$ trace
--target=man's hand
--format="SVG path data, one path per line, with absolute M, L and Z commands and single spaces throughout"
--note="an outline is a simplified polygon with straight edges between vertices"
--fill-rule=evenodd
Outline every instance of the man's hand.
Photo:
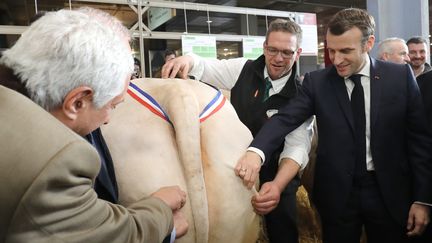
M 151 196 L 158 198 L 165 202 L 172 210 L 177 210 L 181 209 L 184 205 L 186 201 L 186 193 L 179 188 L 181 187 L 175 186 L 169 186 L 167 187 L 163 187 L 158 190 L 158 191 L 154 192 Z
M 188 79 L 188 74 L 190 70 L 193 65 L 193 58 L 190 56 L 184 55 L 186 56 L 181 56 L 170 60 L 163 65 L 161 73 L 161 77 L 164 78 L 175 78 L 178 74 L 180 78 L 184 79 Z
M 183 236 L 187 233 L 189 225 L 185 217 L 181 211 L 179 210 L 175 210 L 173 213 L 174 229 L 175 227 L 176 233 L 176 239 L 177 239 Z
M 280 199 L 281 189 L 278 185 L 272 181 L 266 183 L 264 183 L 261 188 L 258 194 L 258 195 L 253 196 L 251 201 L 256 213 L 262 215 L 264 215 L 272 211 L 278 204 Z
M 422 234 L 429 222 L 429 206 L 424 205 L 415 203 L 413 203 L 410 209 L 408 218 L 407 227 L 408 232 L 407 233 L 408 236 L 417 236 Z
M 235 173 L 236 175 L 243 179 L 243 182 L 245 186 L 249 189 L 251 189 L 254 185 L 259 175 L 258 174 L 260 170 L 261 164 L 261 157 L 256 153 L 251 151 L 247 151 L 239 160 L 235 168 L 234 167 Z

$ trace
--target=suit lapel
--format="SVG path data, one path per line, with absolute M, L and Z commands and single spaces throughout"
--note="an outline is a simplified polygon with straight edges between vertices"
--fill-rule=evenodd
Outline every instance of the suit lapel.
M 335 70 L 334 66 L 330 72 L 330 79 L 333 86 L 334 87 L 337 99 L 343 113 L 348 122 L 349 123 L 352 130 L 354 133 L 354 121 L 347 90 L 345 83 L 344 78 L 339 76 Z
M 380 87 L 382 86 L 380 69 L 379 68 L 379 64 L 374 60 L 376 59 L 371 58 L 370 73 L 370 90 L 371 94 L 370 107 L 370 126 L 371 130 L 375 123 L 378 116 L 379 108 L 380 97 L 382 88 Z

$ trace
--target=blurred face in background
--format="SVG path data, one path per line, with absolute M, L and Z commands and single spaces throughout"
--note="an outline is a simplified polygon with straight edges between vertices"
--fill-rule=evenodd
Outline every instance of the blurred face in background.
M 169 61 L 170 60 L 174 59 L 176 57 L 175 54 L 172 54 L 165 56 L 165 63 Z
M 140 66 L 138 64 L 134 64 L 134 70 L 132 74 L 131 79 L 133 79 L 140 78 L 141 74 L 140 70 Z
M 408 46 L 409 53 L 410 63 L 414 69 L 420 68 L 420 67 L 424 65 L 426 61 L 427 49 L 426 43 L 417 43 L 419 44 L 414 43 L 410 43 Z
M 383 60 L 395 63 L 401 64 L 405 64 L 410 62 L 410 58 L 408 55 L 408 48 L 405 43 L 398 41 L 394 41 L 390 43 L 389 42 L 391 52 L 389 53 L 384 53 L 383 56 Z

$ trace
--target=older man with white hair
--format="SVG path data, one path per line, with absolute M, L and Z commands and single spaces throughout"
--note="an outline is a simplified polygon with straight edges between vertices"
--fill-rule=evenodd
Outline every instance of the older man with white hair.
M 385 39 L 379 43 L 378 50 L 378 59 L 385 61 L 387 61 L 400 64 L 404 64 L 409 63 L 410 59 L 408 55 L 408 48 L 403 39 L 395 37 L 391 37 L 393 38 L 389 38 Z
M 176 213 L 185 201 L 186 194 L 177 186 L 165 187 L 152 194 L 126 206 L 117 205 L 98 198 L 93 186 L 101 166 L 98 154 L 82 137 L 109 121 L 111 111 L 123 101 L 133 67 L 128 31 L 119 21 L 105 13 L 93 9 L 63 10 L 48 13 L 32 24 L 22 35 L 12 48 L 4 52 L 0 62 L 0 166 L 0 242 L 160 242 L 172 231 L 174 221 L 184 221 L 184 217 Z M 187 230 L 187 226 L 179 231 L 179 236 Z

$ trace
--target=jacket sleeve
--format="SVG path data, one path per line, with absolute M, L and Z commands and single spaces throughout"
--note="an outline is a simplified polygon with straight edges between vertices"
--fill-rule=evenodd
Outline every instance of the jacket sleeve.
M 297 128 L 314 114 L 313 89 L 313 82 L 308 72 L 305 76 L 303 84 L 299 90 L 299 94 L 293 98 L 265 123 L 253 140 L 250 146 L 258 149 L 262 151 L 266 158 L 270 158 L 271 154 L 284 142 L 285 136 Z M 308 136 L 304 137 L 308 139 Z
M 64 146 L 58 153 L 54 155 L 35 179 L 24 195 L 15 213 L 9 231 L 9 242 L 142 242 L 152 242 L 159 243 L 171 232 L 173 225 L 171 209 L 159 199 L 147 197 L 127 207 L 112 204 L 98 198 L 92 187 L 93 181 L 99 171 L 100 165 L 97 153 L 83 140 L 76 140 Z
M 193 66 L 189 73 L 189 75 L 193 76 L 197 79 L 212 85 L 220 89 L 224 89 L 231 90 L 234 86 L 237 81 L 244 66 L 248 59 L 244 58 L 225 59 L 221 60 L 215 59 L 205 59 L 196 55 L 192 53 L 188 53 L 187 55 L 193 57 Z
M 413 174 L 413 183 L 414 201 L 428 204 L 432 204 L 432 186 L 430 178 L 432 178 L 432 160 L 430 152 L 432 148 L 432 135 L 429 128 L 428 130 L 427 119 L 422 98 L 414 76 L 411 69 L 406 64 L 407 84 L 408 95 L 407 104 L 408 109 L 407 116 L 407 141 L 409 157 Z

